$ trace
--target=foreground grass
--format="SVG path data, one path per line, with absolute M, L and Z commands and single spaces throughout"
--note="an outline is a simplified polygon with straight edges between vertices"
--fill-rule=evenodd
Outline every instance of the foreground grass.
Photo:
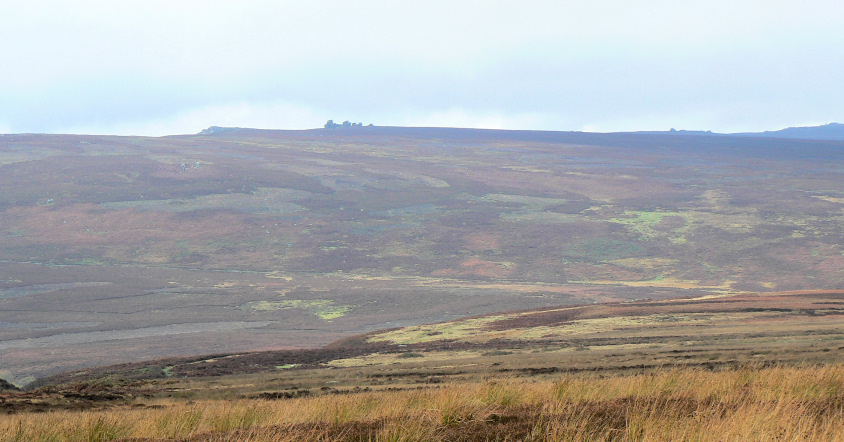
M 422 390 L 368 392 L 278 400 L 247 399 L 180 402 L 169 399 L 98 411 L 27 413 L 0 417 L 0 440 L 53 440 L 100 441 L 131 438 L 148 439 L 271 441 L 280 440 L 376 440 L 381 441 L 448 440 L 844 440 L 844 364 L 822 366 L 747 368 L 715 372 L 689 368 L 673 368 L 642 374 L 568 376 L 552 380 L 516 378 L 490 379 L 482 382 L 453 384 Z

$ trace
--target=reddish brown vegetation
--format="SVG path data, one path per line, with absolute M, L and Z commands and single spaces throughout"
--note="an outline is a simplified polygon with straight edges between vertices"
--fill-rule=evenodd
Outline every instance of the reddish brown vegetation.
M 505 265 L 500 263 L 478 259 L 479 258 L 470 258 L 460 263 L 460 268 L 456 269 L 443 269 L 432 272 L 432 276 L 447 277 L 468 277 L 497 278 L 507 277 L 514 270 Z
M 657 301 L 606 304 L 559 310 L 543 311 L 521 314 L 516 317 L 496 321 L 487 325 L 488 330 L 502 330 L 543 326 L 556 326 L 578 319 L 587 319 L 630 316 L 640 316 L 661 314 L 696 313 L 715 313 L 761 311 L 786 311 L 803 314 L 844 314 L 844 306 L 832 300 L 844 299 L 844 291 L 801 291 L 770 294 L 742 295 L 725 298 Z

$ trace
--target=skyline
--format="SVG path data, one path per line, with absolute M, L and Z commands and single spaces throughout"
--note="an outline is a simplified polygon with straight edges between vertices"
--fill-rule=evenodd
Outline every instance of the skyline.
M 321 128 L 327 119 L 357 121 L 383 126 L 429 126 L 609 132 L 681 129 L 721 132 L 751 132 L 844 121 L 844 85 L 837 78 L 844 69 L 844 32 L 837 23 L 844 6 L 827 0 L 800 4 L 755 1 L 688 4 L 661 1 L 553 2 L 404 2 L 400 6 L 368 0 L 351 5 L 334 1 L 306 3 L 251 1 L 236 3 L 186 1 L 175 5 L 159 1 L 110 3 L 105 1 L 12 2 L 0 18 L 0 38 L 13 43 L 0 48 L 0 57 L 8 67 L 0 72 L 0 133 L 90 133 L 124 135 L 158 135 L 194 133 L 213 125 L 278 129 Z

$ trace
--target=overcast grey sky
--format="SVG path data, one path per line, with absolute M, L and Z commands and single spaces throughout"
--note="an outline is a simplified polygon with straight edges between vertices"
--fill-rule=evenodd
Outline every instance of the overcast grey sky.
M 211 125 L 290 129 L 321 127 L 327 119 L 359 121 L 379 125 L 437 126 L 596 131 L 706 129 L 722 132 L 761 130 L 844 121 L 844 1 L 719 1 L 527 1 L 212 1 L 38 1 L 0 0 L 0 132 L 92 133 L 158 135 L 196 132 Z

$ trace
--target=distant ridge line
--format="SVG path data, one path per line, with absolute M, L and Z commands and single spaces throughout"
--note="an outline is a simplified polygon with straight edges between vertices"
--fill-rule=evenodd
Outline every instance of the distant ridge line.
M 212 126 L 203 130 L 196 134 L 204 136 L 246 132 L 319 133 L 334 133 L 346 135 L 359 134 L 386 134 L 429 135 L 435 132 L 445 135 L 455 136 L 460 135 L 476 135 L 486 134 L 498 136 L 531 134 L 543 138 L 564 135 L 576 136 L 580 135 L 587 136 L 638 135 L 646 136 L 661 135 L 713 137 L 749 137 L 814 140 L 823 140 L 844 141 L 844 124 L 836 123 L 830 123 L 822 126 L 790 127 L 779 130 L 759 132 L 719 133 L 710 131 L 696 130 L 645 131 L 597 132 L 544 130 L 467 128 L 447 127 L 387 126 L 364 126 L 304 129 L 304 130 L 266 129 Z
M 844 124 L 836 123 L 830 123 L 828 124 L 819 126 L 791 127 L 775 131 L 767 131 L 759 133 L 739 133 L 734 135 L 767 137 L 772 138 L 803 139 L 826 140 L 844 140 Z

